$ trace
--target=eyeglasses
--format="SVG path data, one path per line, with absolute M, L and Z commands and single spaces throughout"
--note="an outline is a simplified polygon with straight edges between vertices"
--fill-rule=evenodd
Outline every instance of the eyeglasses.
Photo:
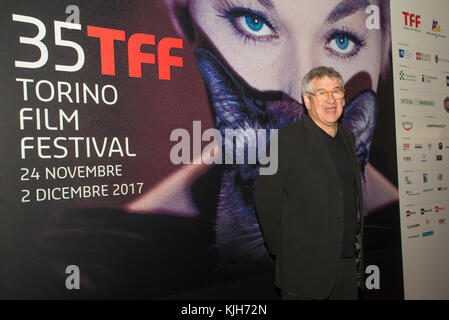
M 307 93 L 314 96 L 320 101 L 324 101 L 328 99 L 330 93 L 334 99 L 340 99 L 344 98 L 345 90 L 346 89 L 340 88 L 336 88 L 331 90 L 327 90 L 321 89 L 316 91 L 315 93 L 309 92 Z

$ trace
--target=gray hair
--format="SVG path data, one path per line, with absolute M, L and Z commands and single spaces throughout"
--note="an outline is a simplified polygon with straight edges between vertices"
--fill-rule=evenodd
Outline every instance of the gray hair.
M 344 88 L 344 82 L 342 77 L 340 73 L 331 67 L 324 66 L 320 66 L 314 68 L 307 73 L 304 77 L 302 81 L 302 94 L 308 93 L 312 91 L 312 85 L 311 83 L 313 79 L 320 79 L 327 76 L 327 77 L 332 78 L 337 78 L 339 81 L 342 88 Z

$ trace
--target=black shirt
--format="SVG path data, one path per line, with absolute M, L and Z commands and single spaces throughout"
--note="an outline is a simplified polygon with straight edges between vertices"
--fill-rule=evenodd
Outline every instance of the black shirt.
M 338 175 L 340 179 L 343 190 L 344 210 L 344 229 L 342 249 L 341 257 L 348 258 L 354 256 L 355 250 L 356 224 L 357 200 L 356 178 L 354 173 L 351 159 L 342 136 L 341 130 L 338 130 L 334 138 L 328 134 L 323 130 L 321 130 L 323 136 L 325 140 L 332 158 L 337 170 Z

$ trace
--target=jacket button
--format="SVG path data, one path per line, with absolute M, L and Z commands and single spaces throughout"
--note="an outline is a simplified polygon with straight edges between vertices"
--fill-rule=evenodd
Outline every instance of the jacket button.
M 343 191 L 339 190 L 338 193 L 338 195 L 342 196 L 343 195 Z

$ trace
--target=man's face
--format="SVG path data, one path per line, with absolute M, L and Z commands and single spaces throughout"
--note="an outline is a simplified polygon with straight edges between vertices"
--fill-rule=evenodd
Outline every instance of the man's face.
M 325 130 L 327 128 L 334 127 L 337 121 L 341 116 L 345 102 L 344 98 L 342 99 L 335 99 L 332 94 L 328 93 L 326 98 L 324 101 L 320 101 L 315 95 L 304 94 L 303 96 L 305 104 L 310 116 L 318 126 Z M 337 88 L 341 88 L 338 78 L 330 77 L 325 76 L 325 77 L 318 79 L 316 78 L 311 80 L 312 86 L 312 93 L 315 94 L 320 90 L 325 90 L 330 91 Z

